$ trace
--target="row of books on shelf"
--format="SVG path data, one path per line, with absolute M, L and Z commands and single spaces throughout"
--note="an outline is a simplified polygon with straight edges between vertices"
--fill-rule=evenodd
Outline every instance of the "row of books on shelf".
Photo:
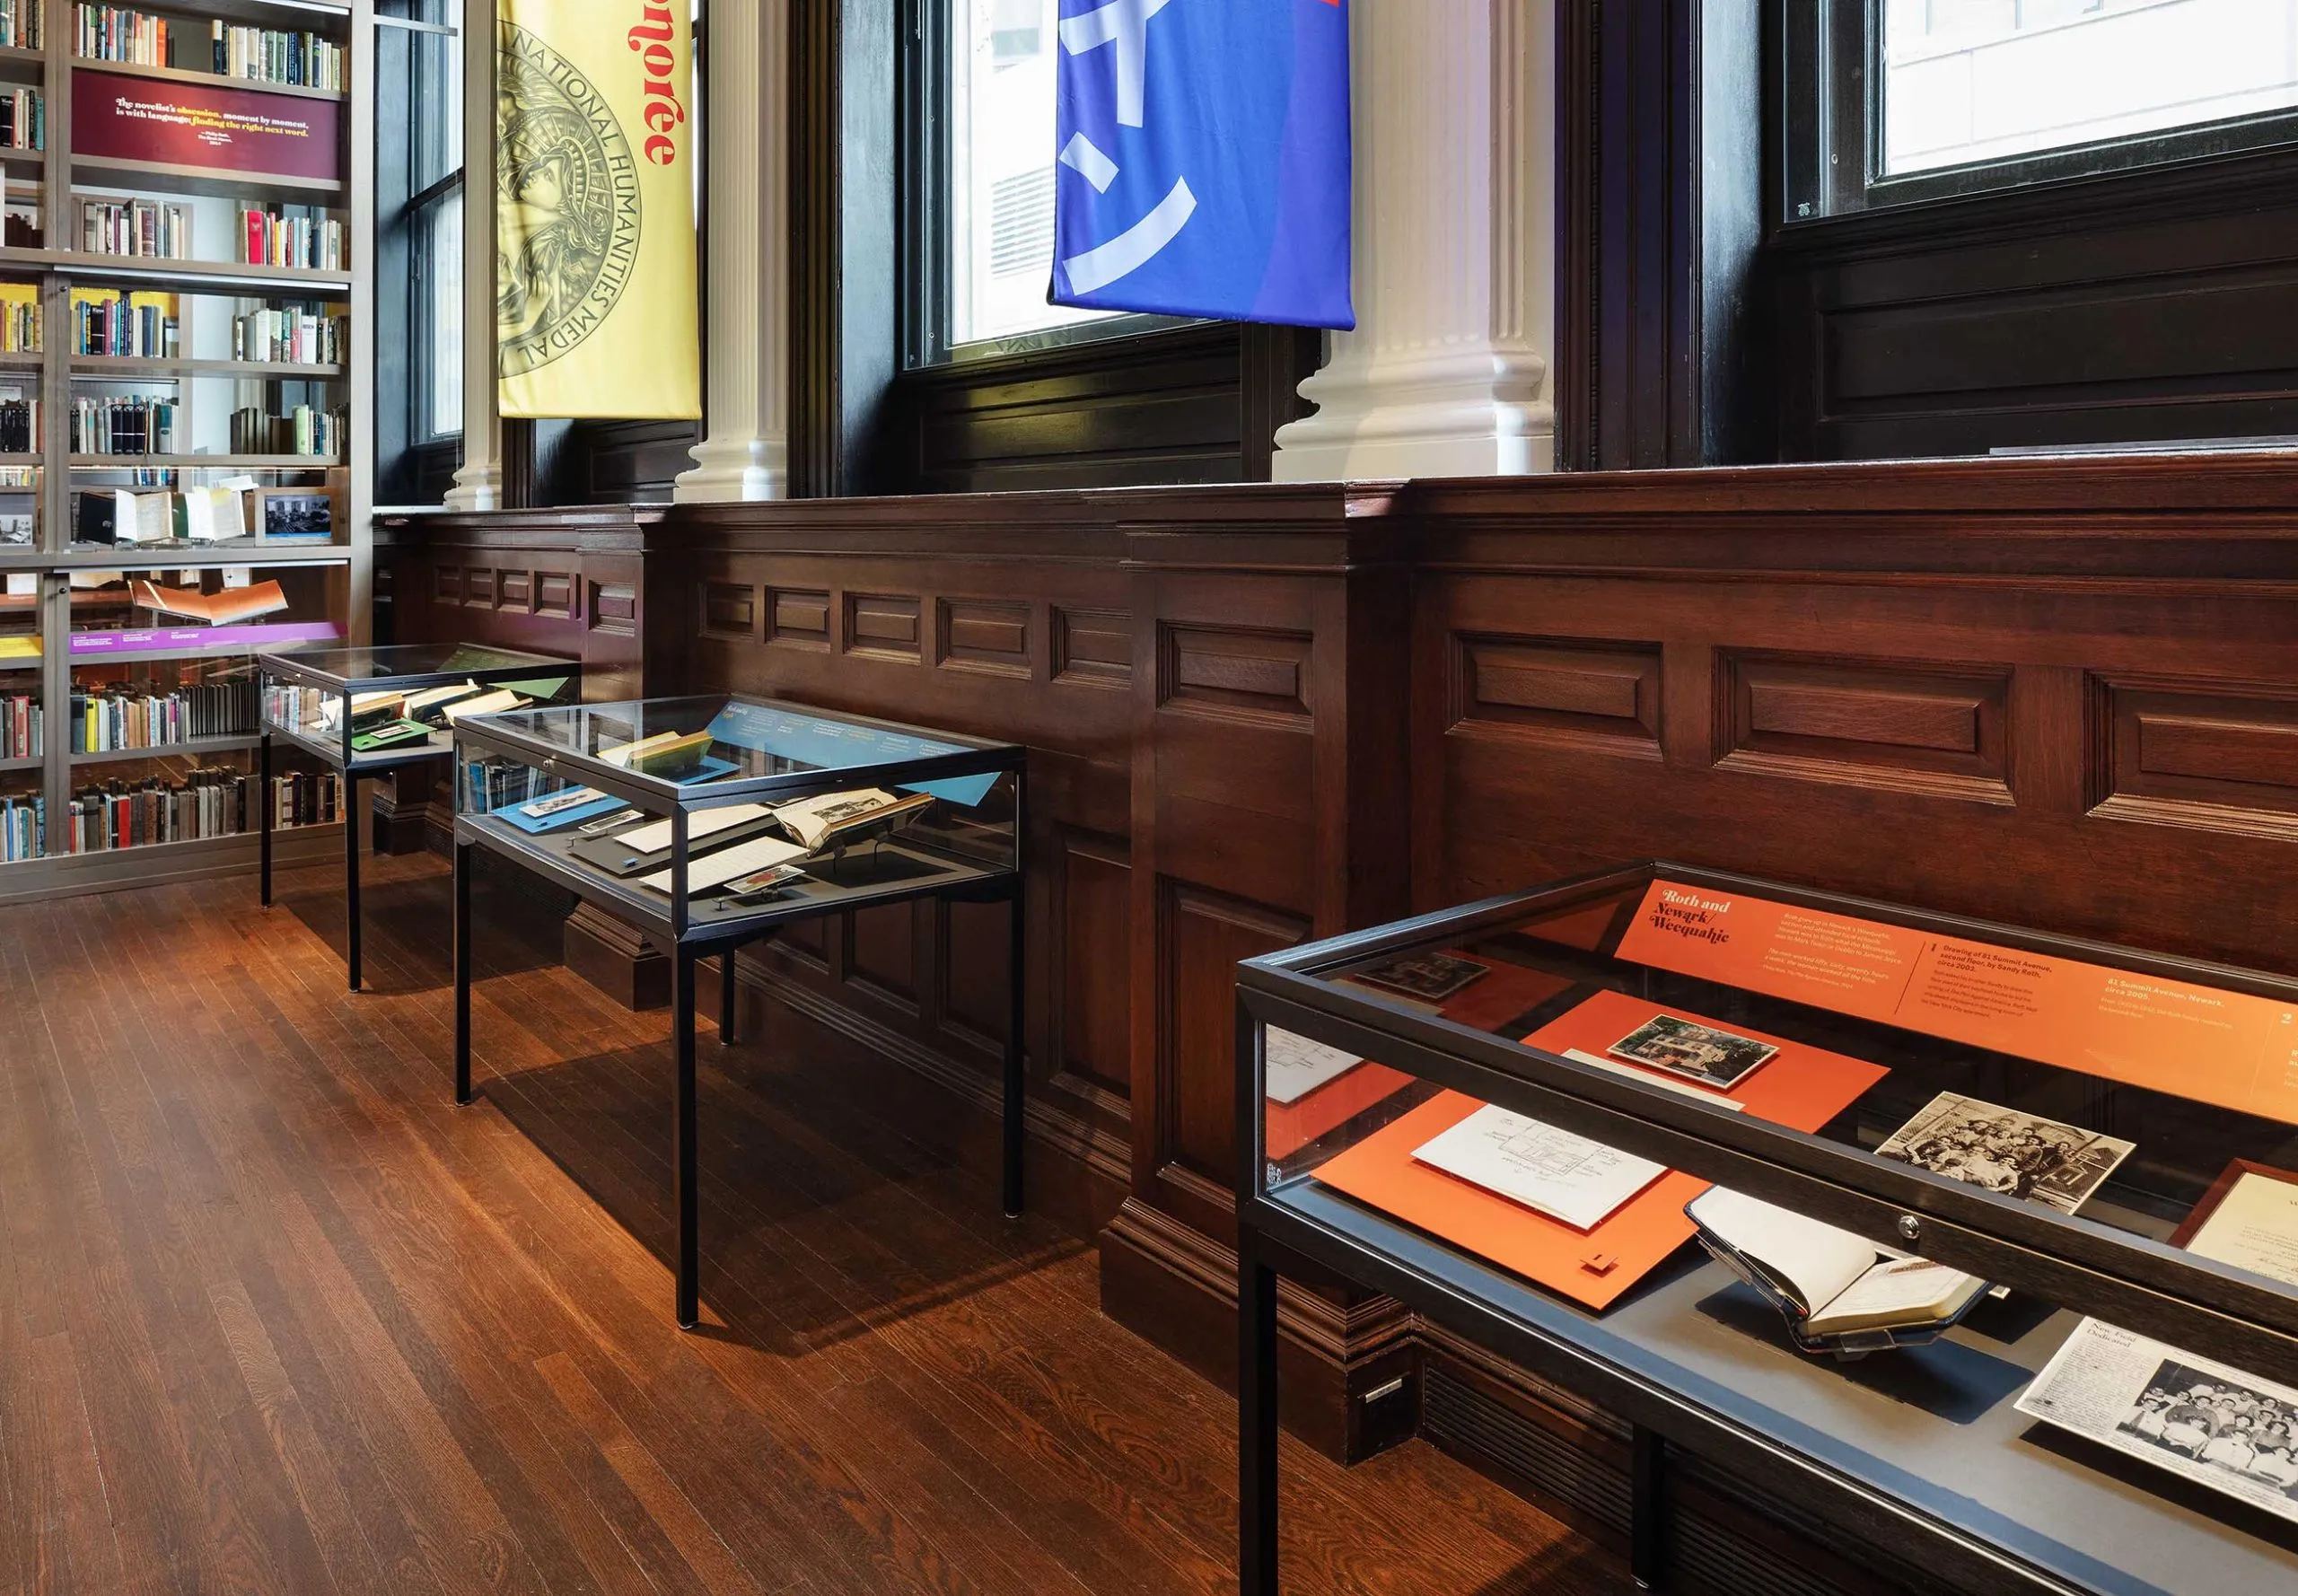
M 73 352 L 83 355 L 152 358 L 177 358 L 180 353 L 180 325 L 170 308 L 173 296 L 141 292 L 124 295 L 74 290 Z
M 180 402 L 170 398 L 75 399 L 72 414 L 71 452 L 75 454 L 134 456 L 178 454 L 180 451 Z M 328 411 L 300 404 L 285 415 L 272 415 L 255 406 L 232 412 L 230 422 L 231 452 L 331 457 L 342 453 L 346 417 L 343 410 Z M 33 436 L 38 436 L 38 400 L 28 401 Z M 0 407 L 0 425 L 4 425 L 5 408 Z
M 149 66 L 171 66 L 171 24 L 166 18 L 126 8 L 82 3 L 76 8 L 75 53 L 83 58 Z
M 346 414 L 342 408 L 328 409 L 300 404 L 285 415 L 274 415 L 257 406 L 234 410 L 230 420 L 230 449 L 236 453 L 335 457 L 344 452 Z M 152 452 L 170 452 L 165 449 L 153 449 Z
M 45 854 L 44 799 L 38 794 L 0 794 L 0 863 L 39 858 Z
M 38 285 L 28 284 L 0 284 L 0 354 L 39 353 L 43 346 L 41 303 Z
M 87 198 L 81 199 L 81 248 L 89 253 L 188 259 L 191 253 L 192 214 L 190 206 L 137 198 L 123 201 Z
M 179 452 L 178 400 L 158 398 L 110 399 L 75 399 L 71 417 L 71 452 L 86 455 L 165 455 Z
M 40 757 L 44 751 L 44 707 L 39 698 L 28 693 L 0 697 L 0 759 L 19 759 Z
M 232 359 L 236 360 L 267 360 L 290 365 L 341 365 L 350 345 L 351 322 L 348 317 L 326 315 L 318 311 L 288 309 L 250 311 L 232 319 Z
M 242 204 L 239 215 L 239 243 L 241 263 L 320 269 L 342 269 L 347 263 L 345 223 L 318 207 L 300 206 L 268 206 Z
M 227 672 L 194 684 L 170 688 L 150 681 L 76 690 L 71 697 L 75 750 L 83 752 L 101 752 L 169 746 L 201 739 L 253 734 L 257 729 L 258 683 L 252 672 Z
M 197 55 L 196 25 L 187 39 L 185 28 L 169 18 L 128 8 L 83 3 L 77 8 L 76 54 L 87 59 L 202 70 L 241 79 L 341 91 L 345 83 L 343 47 L 314 33 L 228 24 L 220 19 L 210 20 L 205 58 Z
M 212 71 L 232 77 L 341 92 L 346 88 L 344 48 L 313 32 L 228 25 L 218 20 L 211 24 Z
M 262 776 L 225 767 L 194 769 L 174 782 L 157 776 L 133 782 L 121 779 L 82 789 L 72 796 L 65 818 L 62 844 L 67 852 L 83 853 L 238 834 L 257 829 L 262 817 L 256 806 L 264 798 Z M 295 772 L 271 779 L 273 826 L 283 829 L 334 822 L 340 815 L 340 780 L 334 773 Z
M 44 28 L 45 0 L 0 0 L 0 47 L 35 50 L 45 48 Z
M 45 118 L 44 97 L 39 90 L 17 86 L 0 92 L 0 147 L 21 150 L 45 150 Z
M 38 398 L 16 397 L 0 397 L 0 452 L 31 453 L 42 448 L 41 402 Z
M 174 359 L 181 356 L 180 320 L 174 309 L 176 295 L 158 293 L 77 289 L 73 290 L 72 353 L 110 357 Z M 338 364 L 345 361 L 348 342 L 347 316 L 291 305 L 246 311 L 232 318 L 231 359 L 304 364 Z M 44 347 L 43 313 L 37 286 L 0 283 L 0 354 L 39 353 Z M 113 251 L 132 254 L 151 251 L 131 249 Z

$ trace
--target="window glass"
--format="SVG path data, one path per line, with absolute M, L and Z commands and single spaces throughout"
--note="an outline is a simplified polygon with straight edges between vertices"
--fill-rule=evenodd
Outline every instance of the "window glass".
M 417 318 L 424 338 L 423 375 L 417 429 L 419 439 L 459 434 L 462 425 L 462 191 L 456 186 L 426 208 L 417 222 L 416 245 L 421 255 L 418 280 L 422 293 Z
M 1002 338 L 1101 318 L 1107 313 L 1048 305 L 1054 238 L 1056 29 L 1058 0 L 952 0 L 950 104 L 950 342 L 960 344 Z
M 2298 104 L 2298 0 L 1884 0 L 1881 167 L 1886 177 L 2020 156 L 2286 110 Z

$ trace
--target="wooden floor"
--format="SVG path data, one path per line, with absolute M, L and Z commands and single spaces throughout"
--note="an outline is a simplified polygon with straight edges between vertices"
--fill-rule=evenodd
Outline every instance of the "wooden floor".
M 669 1323 L 665 1018 L 627 1014 L 556 965 L 556 925 L 489 892 L 476 1017 L 484 1101 L 451 1106 L 444 867 L 425 859 L 376 861 L 370 880 L 369 994 L 343 990 L 339 872 L 291 873 L 268 916 L 244 879 L 0 909 L 0 1590 L 87 1592 L 1126 1592 L 1232 1591 L 1233 1406 L 1222 1393 L 1099 1315 L 1091 1249 L 1040 1221 L 1000 1221 L 987 1187 L 877 1125 L 817 1072 L 792 1068 L 807 1034 L 794 1019 L 779 1052 L 702 1044 L 706 1329 L 681 1336 Z M 1348 1471 L 1287 1443 L 1287 1592 L 1579 1592 L 1626 1588 L 1618 1566 L 1557 1523 L 1417 1443 Z

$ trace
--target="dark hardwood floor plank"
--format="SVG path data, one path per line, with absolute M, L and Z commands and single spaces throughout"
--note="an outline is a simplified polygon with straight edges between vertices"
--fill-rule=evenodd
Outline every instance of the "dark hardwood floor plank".
M 515 883 L 484 880 L 475 1021 L 483 1101 L 450 1102 L 445 872 L 434 859 L 399 857 L 368 865 L 367 992 L 342 987 L 339 875 L 321 867 L 282 873 L 279 908 L 261 910 L 247 881 L 210 881 L 0 910 L 0 1590 L 643 1596 L 1222 1596 L 1233 1588 L 1233 1407 L 1225 1396 L 1101 1316 L 1092 1249 L 1039 1218 L 1004 1222 L 985 1184 L 843 1086 L 853 1044 L 776 1008 L 732 1050 L 701 1027 L 706 1329 L 686 1335 L 671 1326 L 667 1016 L 629 1013 L 557 966 L 557 921 Z M 1416 1443 L 1349 1472 L 1285 1445 L 1287 1592 L 1568 1596 L 1622 1587 L 1618 1565 L 1540 1513 Z

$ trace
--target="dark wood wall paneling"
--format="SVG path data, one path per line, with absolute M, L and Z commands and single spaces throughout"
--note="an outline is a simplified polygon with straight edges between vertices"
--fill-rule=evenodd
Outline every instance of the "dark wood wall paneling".
M 2002 448 L 2293 435 L 2298 424 L 2298 204 L 2288 199 L 2298 151 L 2270 148 L 1781 224 L 1779 90 L 1772 71 L 1781 25 L 1811 26 L 1822 7 L 1760 7 L 1752 0 L 1660 0 L 1627 6 L 1566 0 L 1558 10 L 1559 310 L 1557 371 L 1561 461 L 1575 469 L 1974 455 Z
M 1025 741 L 1032 749 L 1028 1034 L 1032 1169 L 1039 1198 L 1099 1227 L 1106 1309 L 1218 1376 L 1233 1347 L 1230 1019 L 1234 961 L 1267 948 L 1650 854 L 2298 973 L 2279 908 L 2298 885 L 2298 458 L 2253 457 L 1668 471 L 1483 481 L 838 500 L 673 509 L 626 568 L 643 571 L 647 690 L 727 686 Z M 1363 1293 L 1310 1283 L 1285 1294 L 1288 1419 L 1320 1448 L 1358 1457 L 1415 1428 L 1605 1532 L 1626 1482 L 1618 1422 Z M 920 1074 L 983 1110 L 938 1126 L 987 1163 L 1004 977 L 996 911 L 902 908 L 798 933 L 743 962 L 743 978 L 870 1044 L 890 1074 Z M 1677 1543 L 1713 1590 L 1774 1590 L 1783 1558 L 1814 1592 L 1885 1589 L 1836 1535 L 1763 1520 L 1691 1466 Z M 394 608 L 419 591 L 437 625 L 491 620 L 531 560 L 440 521 L 428 562 L 390 561 Z
M 1384 490 L 1328 487 L 821 501 L 684 509 L 663 541 L 678 619 L 652 627 L 659 680 L 741 688 L 1028 742 L 1032 750 L 1030 1036 L 1032 1127 L 1043 1149 L 1040 1188 L 1102 1232 L 1105 1296 L 1112 1311 L 1212 1368 L 1225 1363 L 1233 1275 L 1229 1043 L 1233 964 L 1241 958 L 1404 908 L 1404 662 L 1408 618 Z M 985 911 L 895 908 L 787 939 L 750 970 L 785 997 L 987 1105 L 993 1101 L 1004 945 Z M 1349 1394 L 1391 1377 L 1408 1358 L 1394 1305 L 1368 1317 L 1362 1293 L 1301 1292 L 1288 1300 L 1288 1322 L 1302 1348 L 1294 1417 L 1336 1453 L 1374 1445 Z
M 906 373 L 893 383 L 886 432 L 885 485 L 897 492 L 953 492 L 1267 481 L 1275 430 L 1309 410 L 1296 390 L 1322 360 L 1323 336 L 1312 330 L 1204 322 L 1124 338 L 926 367 Z
M 1877 211 L 1788 231 L 1774 243 L 1781 333 L 1782 447 L 1794 458 L 1843 459 L 1980 452 L 2002 446 L 2288 435 L 2298 429 L 2298 205 L 2290 199 L 2298 152 L 2250 153 L 1925 206 L 1905 215 Z
M 584 695 L 594 700 L 636 697 L 645 690 L 642 600 L 647 589 L 644 529 L 660 520 L 661 511 L 617 507 L 505 512 L 482 515 L 443 513 L 381 517 L 375 532 L 375 638 L 379 644 L 479 642 L 578 660 L 584 665 Z M 431 771 L 434 781 L 379 784 L 376 798 L 379 832 L 394 849 L 420 848 L 438 839 L 452 824 L 452 794 L 442 771 Z
M 1557 149 L 1559 205 L 1557 380 L 1559 463 L 1564 469 L 1599 470 L 1755 461 L 1774 458 L 1767 294 L 1760 259 L 1764 212 L 1763 19 L 1758 0 L 1656 0 L 1625 5 L 1565 0 L 1557 7 Z

